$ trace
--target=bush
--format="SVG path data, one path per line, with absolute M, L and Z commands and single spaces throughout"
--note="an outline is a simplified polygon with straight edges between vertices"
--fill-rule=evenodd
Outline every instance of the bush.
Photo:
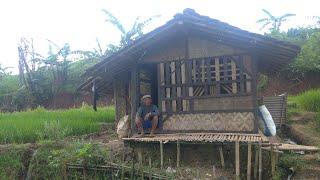
M 98 144 L 91 143 L 69 142 L 68 143 L 61 141 L 42 141 L 40 145 L 30 163 L 28 174 L 28 179 L 37 179 L 39 176 L 42 179 L 52 179 L 53 176 L 56 179 L 64 179 L 67 177 L 66 166 L 68 163 L 73 164 L 79 164 L 85 167 L 89 166 L 102 165 L 106 164 L 110 160 L 108 154 L 108 150 L 104 147 Z M 69 174 L 69 176 L 76 176 L 73 174 Z M 79 177 L 74 178 L 79 180 Z
M 320 112 L 320 89 L 313 89 L 315 90 L 310 90 L 303 93 L 295 97 L 294 98 L 297 104 L 302 108 L 307 111 L 318 112 Z

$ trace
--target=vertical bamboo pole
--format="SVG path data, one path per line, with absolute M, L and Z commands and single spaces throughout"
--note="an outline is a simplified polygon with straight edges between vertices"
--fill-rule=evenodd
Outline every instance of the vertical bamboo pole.
M 248 155 L 247 170 L 247 180 L 250 180 L 251 178 L 251 161 L 252 151 L 251 142 L 249 142 L 248 145 Z
M 271 161 L 271 171 L 272 179 L 275 175 L 275 158 L 274 147 L 275 146 L 271 145 L 270 155 Z
M 234 61 L 232 59 L 231 61 L 231 71 L 232 75 L 230 76 L 232 76 L 232 80 L 236 80 L 236 65 Z M 232 82 L 232 93 L 235 94 L 237 93 L 237 82 Z
M 240 159 L 239 155 L 240 157 L 239 148 L 239 141 L 236 141 L 235 144 L 235 166 L 236 170 L 235 168 L 236 174 L 236 180 L 239 180 L 240 178 Z
M 140 146 L 137 150 L 138 158 L 138 160 L 140 167 L 142 164 L 143 159 L 142 154 L 142 149 Z
M 160 141 L 160 161 L 161 169 L 163 169 L 163 143 L 164 142 Z
M 174 61 L 170 63 L 171 75 L 171 84 L 174 85 L 176 84 L 176 72 L 175 63 Z M 177 94 L 177 89 L 176 87 L 172 87 L 171 89 L 172 93 L 171 91 L 171 96 L 172 98 L 176 98 Z M 172 111 L 175 112 L 176 112 L 177 108 L 177 102 L 176 100 L 172 100 Z
M 220 146 L 219 149 L 220 157 L 221 165 L 223 169 L 225 168 L 225 164 L 224 159 L 222 146 Z
M 152 171 L 151 173 L 152 165 L 151 157 L 150 154 L 148 159 L 149 163 L 149 180 L 152 180 Z
M 219 58 L 215 58 L 215 79 L 217 83 L 216 86 L 216 90 L 215 95 L 221 94 L 220 93 L 220 65 Z
M 262 178 L 262 153 L 261 142 L 259 142 L 259 180 L 263 179 Z
M 178 139 L 177 144 L 177 168 L 181 167 L 180 166 L 180 142 Z
M 255 145 L 255 155 L 254 170 L 254 179 L 257 179 L 258 169 L 259 154 L 257 145 Z

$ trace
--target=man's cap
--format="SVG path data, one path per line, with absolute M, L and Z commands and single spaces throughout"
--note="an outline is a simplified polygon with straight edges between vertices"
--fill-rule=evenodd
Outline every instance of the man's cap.
M 141 99 L 143 100 L 147 98 L 150 98 L 151 100 L 151 95 L 144 95 Z

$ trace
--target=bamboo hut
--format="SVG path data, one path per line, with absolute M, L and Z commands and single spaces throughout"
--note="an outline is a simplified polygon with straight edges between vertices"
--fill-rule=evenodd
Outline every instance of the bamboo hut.
M 98 93 L 114 92 L 114 96 L 116 111 L 116 121 L 126 115 L 130 116 L 132 135 L 136 132 L 134 118 L 142 96 L 146 94 L 151 94 L 154 102 L 160 109 L 163 122 L 157 136 L 152 138 L 126 138 L 125 141 L 144 142 L 160 142 L 160 147 L 164 141 L 181 142 L 235 142 L 235 148 L 239 150 L 239 143 L 249 143 L 251 149 L 251 143 L 263 143 L 268 141 L 258 133 L 257 110 L 258 106 L 257 89 L 257 72 L 274 73 L 290 62 L 297 54 L 301 48 L 289 43 L 246 31 L 215 19 L 200 15 L 191 9 L 186 9 L 165 24 L 148 33 L 87 70 L 85 74 L 89 79 L 79 88 L 90 89 L 94 83 Z

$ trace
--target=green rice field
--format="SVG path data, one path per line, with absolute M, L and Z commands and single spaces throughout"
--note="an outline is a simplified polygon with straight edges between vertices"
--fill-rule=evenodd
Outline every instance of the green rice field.
M 98 131 L 100 127 L 100 123 L 107 122 L 114 122 L 115 112 L 114 107 L 110 107 L 98 108 L 97 112 L 93 111 L 91 107 L 87 106 L 82 106 L 84 107 L 61 110 L 47 110 L 40 107 L 36 109 L 23 112 L 5 113 L 0 113 L 0 144 L 15 143 L 24 143 L 35 142 L 39 140 L 54 139 L 60 139 L 66 137 L 66 136 L 81 135 Z

